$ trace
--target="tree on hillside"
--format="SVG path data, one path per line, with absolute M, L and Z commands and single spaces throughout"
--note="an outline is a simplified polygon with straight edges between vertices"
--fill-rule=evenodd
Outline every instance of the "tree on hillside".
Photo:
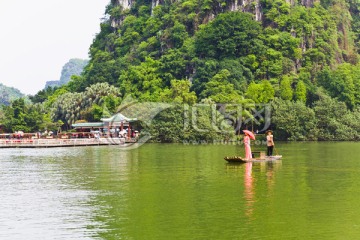
M 280 83 L 280 97 L 284 100 L 292 100 L 293 96 L 293 91 L 291 85 L 291 80 L 288 76 L 284 76 Z
M 306 103 L 307 97 L 307 90 L 305 85 L 303 81 L 299 80 L 296 85 L 295 94 L 295 100 L 300 101 L 304 103 Z
M 242 98 L 239 94 L 234 88 L 233 84 L 229 83 L 228 78 L 230 76 L 230 72 L 228 70 L 224 69 L 214 76 L 210 81 L 205 84 L 205 88 L 201 94 L 201 98 L 206 99 L 204 98 L 209 98 L 213 100 L 214 102 L 219 103 L 236 103 Z
M 155 102 L 159 100 L 159 96 L 164 89 L 165 85 L 159 74 L 159 68 L 160 62 L 156 60 L 147 57 L 145 61 L 138 66 L 134 66 L 130 67 L 128 71 L 123 71 L 119 79 L 120 83 L 120 89 L 123 95 L 130 94 L 135 97 L 143 101 L 151 101 Z
M 268 80 L 264 80 L 259 83 L 252 82 L 248 87 L 246 94 L 247 98 L 251 99 L 256 103 L 263 104 L 268 103 L 275 98 L 274 97 L 275 92 L 273 88 Z
M 327 68 L 320 72 L 317 77 L 319 84 L 325 88 L 330 96 L 339 100 L 345 103 L 351 110 L 355 105 L 356 100 L 355 97 L 356 89 L 352 72 L 354 68 L 350 64 L 346 63 L 338 66 L 337 70 L 332 71 Z
M 197 102 L 197 98 L 195 92 L 191 91 L 190 90 L 190 82 L 186 80 L 172 80 L 171 83 L 171 88 L 169 89 L 164 90 L 162 94 L 161 95 L 161 100 L 165 102 L 172 102 L 180 104 L 187 104 L 192 105 L 196 103 Z
M 215 58 L 217 59 L 246 56 L 258 52 L 262 46 L 262 42 L 258 39 L 262 29 L 259 23 L 253 20 L 252 16 L 249 14 L 237 12 L 229 12 L 227 13 L 219 14 L 213 21 L 205 25 L 203 25 L 195 35 L 195 51 L 200 58 Z

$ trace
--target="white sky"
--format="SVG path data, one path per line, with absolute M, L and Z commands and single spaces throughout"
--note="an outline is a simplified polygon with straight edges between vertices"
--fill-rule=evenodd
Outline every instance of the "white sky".
M 100 25 L 101 19 L 104 15 L 106 5 L 111 1 L 109 0 L 60 0 L 56 1 L 50 0 L 0 0 L 0 83 L 10 87 L 18 88 L 22 92 L 26 94 L 34 94 L 44 88 L 46 81 L 53 80 L 59 80 L 62 68 L 65 63 L 72 58 L 89 59 L 88 54 L 89 48 L 95 36 L 100 30 Z

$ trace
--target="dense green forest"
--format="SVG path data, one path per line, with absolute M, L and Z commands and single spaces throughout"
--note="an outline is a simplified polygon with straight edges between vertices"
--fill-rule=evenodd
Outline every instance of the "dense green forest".
M 58 88 L 47 88 L 32 97 L 33 104 L 25 105 L 18 101 L 3 109 L 3 124 L 8 132 L 27 126 L 29 131 L 61 125 L 63 129 L 69 129 L 76 120 L 97 121 L 103 116 L 119 111 L 118 107 L 130 94 L 139 107 L 126 113 L 133 118 L 146 111 L 148 102 L 169 103 L 171 107 L 161 110 L 152 121 L 139 122 L 144 131 L 151 133 L 154 141 L 168 142 L 225 140 L 236 138 L 236 134 L 245 128 L 262 131 L 270 128 L 275 130 L 275 138 L 282 140 L 360 140 L 360 65 L 359 60 L 360 38 L 360 2 L 356 0 L 259 0 L 230 1 L 226 0 L 129 1 L 129 5 L 122 5 L 122 1 L 112 0 L 106 8 L 100 32 L 95 38 L 89 50 L 90 60 L 80 75 L 73 76 L 70 82 Z M 25 118 L 34 111 L 39 111 L 43 117 L 35 123 Z

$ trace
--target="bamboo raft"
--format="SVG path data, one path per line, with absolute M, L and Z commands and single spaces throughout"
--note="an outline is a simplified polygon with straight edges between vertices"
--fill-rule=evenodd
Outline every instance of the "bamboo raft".
M 249 159 L 243 158 L 239 156 L 225 157 L 224 160 L 225 160 L 232 163 L 238 163 L 255 162 L 261 162 L 274 161 L 278 160 L 282 158 L 282 155 L 277 155 L 273 156 L 267 156 L 263 158 L 253 158 Z
M 120 138 L 102 138 L 98 139 L 92 138 L 86 138 L 64 139 L 58 139 L 53 139 L 0 139 L 0 149 L 3 148 L 43 148 L 62 147 L 66 147 L 89 146 L 112 145 L 126 145 L 124 144 L 135 142 L 130 139 Z
M 268 156 L 266 156 L 264 151 L 252 151 L 253 157 L 254 158 L 248 159 L 238 156 L 227 156 L 223 159 L 229 162 L 236 163 L 256 162 L 260 162 L 273 161 L 278 160 L 282 158 L 282 155 Z M 254 156 L 257 155 L 257 157 Z

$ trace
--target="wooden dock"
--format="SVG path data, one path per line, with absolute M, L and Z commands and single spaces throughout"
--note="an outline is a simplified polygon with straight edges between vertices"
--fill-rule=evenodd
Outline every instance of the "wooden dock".
M 89 146 L 112 145 L 126 145 L 124 144 L 135 142 L 131 139 L 119 138 L 101 138 L 97 139 L 93 138 L 85 138 L 63 139 L 59 139 L 55 138 L 53 139 L 0 139 L 0 148 L 41 148 L 62 147 L 66 147 Z

